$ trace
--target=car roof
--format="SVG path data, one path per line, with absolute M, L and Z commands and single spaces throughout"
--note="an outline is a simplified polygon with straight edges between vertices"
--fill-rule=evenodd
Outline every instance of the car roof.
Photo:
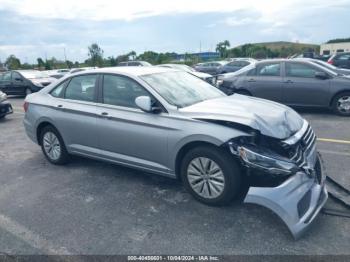
M 78 74 L 97 73 L 105 73 L 126 74 L 136 76 L 146 75 L 151 74 L 162 73 L 166 72 L 179 71 L 179 70 L 169 68 L 153 66 L 143 67 L 137 67 L 124 66 L 120 67 L 114 67 L 102 68 L 87 70 L 78 73 Z

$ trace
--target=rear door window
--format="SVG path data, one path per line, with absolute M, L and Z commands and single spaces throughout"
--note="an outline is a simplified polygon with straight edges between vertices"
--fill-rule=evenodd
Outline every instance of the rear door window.
M 55 88 L 50 92 L 51 96 L 56 97 L 62 97 L 63 95 L 63 90 L 67 83 L 67 81 L 64 81 L 64 82 L 60 84 L 60 85 Z
M 96 85 L 97 80 L 98 76 L 96 75 L 85 75 L 81 76 L 73 77 L 66 88 L 65 93 L 65 98 L 68 99 L 91 102 L 94 101 Z
M 273 63 L 258 65 L 257 68 L 257 75 L 260 76 L 280 76 L 280 69 L 281 67 L 279 62 L 275 62 L 277 63 Z

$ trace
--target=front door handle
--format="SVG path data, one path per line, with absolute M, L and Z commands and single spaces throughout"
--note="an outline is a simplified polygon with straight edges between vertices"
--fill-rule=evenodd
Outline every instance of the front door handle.
M 288 80 L 284 81 L 284 83 L 293 83 L 293 81 L 291 80 Z
M 58 108 L 63 108 L 63 105 L 57 105 Z
M 101 115 L 102 117 L 107 119 L 111 119 L 111 118 L 107 112 L 102 112 Z
M 256 80 L 252 78 L 247 81 L 249 82 L 256 82 Z

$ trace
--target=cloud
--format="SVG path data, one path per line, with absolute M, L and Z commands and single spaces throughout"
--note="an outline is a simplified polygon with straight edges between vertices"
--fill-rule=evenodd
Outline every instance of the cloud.
M 329 0 L 310 0 L 306 3 L 301 0 L 291 0 L 287 1 L 273 0 L 247 0 L 243 1 L 221 0 L 211 1 L 213 0 L 175 0 L 171 1 L 157 0 L 149 0 L 145 1 L 135 0 L 122 1 L 102 0 L 97 1 L 75 0 L 55 0 L 51 1 L 43 0 L 0 0 L 0 9 L 12 11 L 21 15 L 45 18 L 70 19 L 85 19 L 101 21 L 108 20 L 124 20 L 128 21 L 140 18 L 162 15 L 171 15 L 187 13 L 231 12 L 243 9 L 254 10 L 259 10 L 265 17 L 283 11 L 287 11 L 290 6 L 307 5 L 317 5 L 324 4 L 331 5 Z
M 250 42 L 279 41 L 305 41 L 313 43 L 320 43 L 336 37 L 347 37 L 347 26 L 350 22 L 348 11 L 350 7 L 350 2 L 343 0 L 334 1 L 324 0 L 299 0 L 283 1 L 267 0 L 263 1 L 257 0 L 234 1 L 230 0 L 175 0 L 171 1 L 157 0 L 139 1 L 141 0 L 115 1 L 100 0 L 92 2 L 84 0 L 69 1 L 65 0 L 56 1 L 32 0 L 0 0 L 0 59 L 4 60 L 9 54 L 14 54 L 24 60 L 27 56 L 28 62 L 34 62 L 37 57 L 54 56 L 58 59 L 63 59 L 63 48 L 66 48 L 68 59 L 82 61 L 87 58 L 87 46 L 96 41 L 102 48 L 106 57 L 119 55 L 135 49 L 138 54 L 148 50 L 161 52 L 172 51 L 178 52 L 213 51 L 217 42 L 228 39 L 232 46 Z M 331 14 L 338 19 L 323 19 Z

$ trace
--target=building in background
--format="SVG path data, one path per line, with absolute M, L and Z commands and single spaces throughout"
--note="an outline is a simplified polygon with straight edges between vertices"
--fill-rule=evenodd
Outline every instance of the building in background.
M 340 42 L 338 43 L 329 43 L 321 44 L 320 49 L 320 54 L 323 55 L 332 55 L 336 53 L 346 52 L 350 52 L 350 42 Z

